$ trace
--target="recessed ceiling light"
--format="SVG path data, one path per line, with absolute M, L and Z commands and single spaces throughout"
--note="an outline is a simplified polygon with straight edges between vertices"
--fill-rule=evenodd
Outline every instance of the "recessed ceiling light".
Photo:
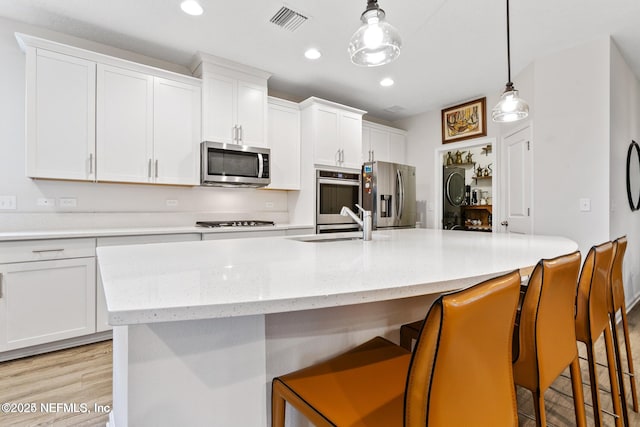
M 380 81 L 380 85 L 384 87 L 388 87 L 393 85 L 394 84 L 394 80 L 390 78 L 385 78 Z
M 183 12 L 190 15 L 194 16 L 198 16 L 203 14 L 203 9 L 201 5 L 195 0 L 185 0 L 181 2 L 180 6 Z
M 321 56 L 321 52 L 318 50 L 314 48 L 309 48 L 311 49 L 306 50 L 304 54 L 306 58 L 312 60 L 319 59 Z

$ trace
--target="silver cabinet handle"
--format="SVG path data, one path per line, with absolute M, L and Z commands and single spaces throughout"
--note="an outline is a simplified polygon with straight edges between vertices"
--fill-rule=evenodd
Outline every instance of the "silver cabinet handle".
M 152 160 L 153 159 L 149 158 L 148 163 L 148 178 L 151 178 L 152 176 Z
M 344 149 L 341 149 L 341 162 L 344 163 Z
M 239 125 L 239 142 L 243 142 L 243 129 L 242 125 Z
M 89 174 L 93 174 L 93 153 L 90 153 L 89 160 Z
M 371 161 L 373 162 L 375 158 L 375 154 L 374 150 L 371 150 Z
M 158 169 L 158 159 L 156 159 L 155 162 L 155 178 L 158 178 L 159 174 Z
M 0 273 L 0 299 L 3 298 L 3 273 Z
M 41 253 L 56 252 L 60 252 L 64 251 L 64 248 L 60 248 L 56 249 L 48 249 L 36 250 L 32 250 L 32 253 Z
M 334 158 L 339 165 L 340 162 L 340 149 L 338 149 L 334 157 Z

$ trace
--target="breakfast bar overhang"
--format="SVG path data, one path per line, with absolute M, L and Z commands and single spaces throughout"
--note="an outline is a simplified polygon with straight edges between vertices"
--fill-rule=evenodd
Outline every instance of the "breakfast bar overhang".
M 281 237 L 104 247 L 96 249 L 111 324 L 114 328 L 113 407 L 109 427 L 178 425 L 239 426 L 268 426 L 270 383 L 272 377 L 314 363 L 380 334 L 397 341 L 399 324 L 423 318 L 437 294 L 466 287 L 509 270 L 531 267 L 541 259 L 577 251 L 577 243 L 562 237 L 417 229 L 375 231 L 371 242 L 352 238 L 358 235 L 336 236 Z M 299 425 L 301 421 L 295 415 L 288 417 L 288 425 Z

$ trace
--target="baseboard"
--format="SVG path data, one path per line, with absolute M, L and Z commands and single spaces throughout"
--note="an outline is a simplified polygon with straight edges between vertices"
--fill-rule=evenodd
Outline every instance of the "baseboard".
M 63 340 L 45 344 L 8 351 L 0 353 L 0 362 L 3 362 L 20 358 L 27 357 L 50 352 L 98 342 L 112 339 L 112 330 L 92 334 Z

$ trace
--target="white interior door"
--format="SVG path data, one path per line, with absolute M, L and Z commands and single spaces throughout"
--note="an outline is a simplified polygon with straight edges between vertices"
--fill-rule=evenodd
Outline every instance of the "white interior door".
M 529 234 L 533 233 L 532 210 L 532 168 L 531 133 L 531 127 L 527 126 L 506 136 L 503 141 L 505 165 L 505 186 L 504 209 L 505 217 L 501 224 L 504 230 L 511 233 Z

